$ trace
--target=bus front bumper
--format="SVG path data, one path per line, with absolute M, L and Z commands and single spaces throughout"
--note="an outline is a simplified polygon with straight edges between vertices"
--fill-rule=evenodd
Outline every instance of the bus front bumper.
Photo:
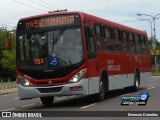
M 66 85 L 53 86 L 37 87 L 25 87 L 20 84 L 18 84 L 19 99 L 21 100 L 25 99 L 29 99 L 41 97 L 54 96 L 60 96 L 77 95 L 88 95 L 89 91 L 88 90 L 88 79 L 82 79 L 78 82 L 76 83 L 64 84 Z

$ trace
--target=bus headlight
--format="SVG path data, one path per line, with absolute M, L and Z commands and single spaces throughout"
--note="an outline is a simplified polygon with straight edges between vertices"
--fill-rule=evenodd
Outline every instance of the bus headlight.
M 33 85 L 32 86 L 31 82 L 24 78 L 19 76 L 18 78 L 17 78 L 19 83 L 23 86 L 28 87 L 32 87 Z
M 81 80 L 85 75 L 87 71 L 87 69 L 86 68 L 81 70 L 73 76 L 69 82 L 70 83 L 75 83 Z

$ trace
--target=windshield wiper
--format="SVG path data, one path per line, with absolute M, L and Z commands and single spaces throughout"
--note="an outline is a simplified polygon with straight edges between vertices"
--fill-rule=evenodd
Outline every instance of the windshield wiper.
M 55 40 L 53 37 L 53 44 L 56 44 L 60 39 L 62 34 L 64 33 L 65 29 L 64 29 L 60 30 L 60 31 L 55 38 Z M 54 38 L 54 35 L 53 36 Z
M 62 34 L 64 33 L 65 29 L 64 29 L 60 30 L 60 31 L 54 39 L 54 34 L 53 32 L 53 36 L 52 49 L 52 56 L 54 51 L 54 46 L 60 39 Z

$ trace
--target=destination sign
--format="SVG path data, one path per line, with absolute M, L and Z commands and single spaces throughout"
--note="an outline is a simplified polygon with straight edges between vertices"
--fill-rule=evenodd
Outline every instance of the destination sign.
M 29 19 L 24 21 L 19 22 L 18 29 L 21 30 L 30 30 L 44 28 L 50 27 L 61 26 L 73 25 L 77 25 L 80 24 L 80 19 L 79 15 L 63 15 L 59 16 L 52 16 L 37 18 L 33 19 Z

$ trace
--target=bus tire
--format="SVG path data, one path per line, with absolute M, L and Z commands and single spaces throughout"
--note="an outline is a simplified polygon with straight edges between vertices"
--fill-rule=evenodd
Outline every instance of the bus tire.
M 99 88 L 98 99 L 99 103 L 100 102 L 104 100 L 105 100 L 106 94 L 106 92 L 104 80 L 102 76 L 99 83 Z
M 140 78 L 138 72 L 136 72 L 134 76 L 134 82 L 133 91 L 138 91 L 140 83 Z
M 40 99 L 43 105 L 46 106 L 51 106 L 52 105 L 54 100 L 54 96 L 50 96 L 48 97 L 40 97 Z

